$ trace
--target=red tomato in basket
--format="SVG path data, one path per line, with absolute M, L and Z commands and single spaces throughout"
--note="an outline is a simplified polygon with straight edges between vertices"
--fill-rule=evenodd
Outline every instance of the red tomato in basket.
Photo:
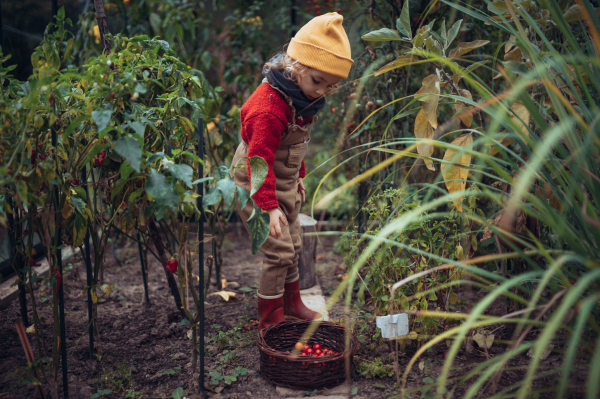
M 308 348 L 312 348 L 309 346 L 311 345 L 305 344 L 302 349 L 303 352 L 306 352 Z
M 323 353 L 321 349 L 314 349 L 314 354 L 317 356 L 322 354 Z
M 322 350 L 322 346 L 318 343 L 316 343 L 313 345 L 313 349 L 316 350 Z
M 306 349 L 306 353 L 309 355 L 313 355 L 314 353 L 314 352 L 313 348 L 310 348 L 310 347 Z

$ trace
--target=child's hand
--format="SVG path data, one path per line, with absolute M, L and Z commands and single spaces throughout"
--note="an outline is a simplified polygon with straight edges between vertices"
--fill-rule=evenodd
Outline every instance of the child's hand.
M 306 190 L 302 179 L 298 179 L 298 192 L 301 194 L 302 198 L 302 203 L 306 202 L 305 201 L 305 192 Z
M 270 217 L 270 224 L 269 222 L 270 230 L 270 236 L 278 240 L 282 235 L 281 227 L 280 222 L 287 227 L 288 223 L 283 214 L 278 208 L 266 210 Z

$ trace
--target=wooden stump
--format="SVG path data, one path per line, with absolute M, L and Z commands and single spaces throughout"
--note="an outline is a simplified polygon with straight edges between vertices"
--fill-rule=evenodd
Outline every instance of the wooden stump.
M 305 235 L 308 233 L 315 233 L 316 229 L 317 221 L 309 216 L 303 214 L 299 214 L 299 218 L 301 226 L 301 250 L 298 263 L 299 277 L 299 289 L 307 289 L 312 287 L 317 284 L 316 275 L 316 270 L 315 266 L 316 262 L 317 246 L 317 235 Z

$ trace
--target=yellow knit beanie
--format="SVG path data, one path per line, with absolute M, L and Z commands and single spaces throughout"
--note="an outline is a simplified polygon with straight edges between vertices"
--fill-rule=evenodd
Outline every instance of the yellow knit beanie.
M 291 40 L 287 50 L 287 55 L 304 65 L 346 79 L 353 64 L 351 57 L 351 50 L 349 41 L 343 26 L 342 28 L 343 17 L 337 13 L 332 12 L 314 18 L 302 27 Z

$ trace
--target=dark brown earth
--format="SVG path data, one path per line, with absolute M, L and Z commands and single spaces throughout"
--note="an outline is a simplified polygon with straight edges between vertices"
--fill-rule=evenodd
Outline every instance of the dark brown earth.
M 69 371 L 69 390 L 71 398 L 88 398 L 100 389 L 109 389 L 113 392 L 100 398 L 171 398 L 174 390 L 181 386 L 186 397 L 193 398 L 197 379 L 191 373 L 191 341 L 187 336 L 190 326 L 183 325 L 167 287 L 163 270 L 158 261 L 150 256 L 149 275 L 150 306 L 144 306 L 142 279 L 136 245 L 123 245 L 121 238 L 116 253 L 122 264 L 118 265 L 110 250 L 106 256 L 105 283 L 116 285 L 109 298 L 99 306 L 98 316 L 102 357 L 89 359 L 88 335 L 84 333 L 87 325 L 87 306 L 83 289 L 85 282 L 85 268 L 78 258 L 65 261 L 67 268 L 72 267 L 65 275 L 67 346 L 71 361 Z M 237 283 L 237 288 L 228 287 L 238 295 L 227 302 L 215 295 L 207 297 L 206 316 L 206 373 L 229 375 L 239 366 L 248 372 L 229 385 L 221 383 L 214 385 L 209 377 L 204 380 L 210 396 L 222 398 L 276 398 L 294 395 L 280 393 L 260 375 L 259 353 L 255 344 L 256 328 L 250 321 L 258 319 L 255 293 L 243 293 L 238 289 L 258 284 L 261 256 L 250 255 L 250 243 L 245 232 L 236 229 L 227 236 L 223 249 L 222 275 L 229 281 Z M 35 394 L 33 385 L 20 385 L 17 370 L 26 366 L 25 357 L 14 324 L 19 318 L 17 300 L 12 306 L 0 313 L 0 398 L 33 398 Z M 353 330 L 364 340 L 353 360 L 355 365 L 381 358 L 384 364 L 393 364 L 393 348 L 384 342 L 371 340 L 375 323 L 373 318 L 364 323 L 364 313 L 359 316 L 354 308 L 351 319 L 357 322 Z M 337 276 L 344 272 L 342 257 L 334 251 L 335 236 L 322 236 L 318 249 L 317 271 L 325 297 L 329 296 L 338 284 Z M 428 378 L 435 378 L 439 375 L 447 346 L 442 344 L 425 354 L 408 375 L 408 390 L 427 385 Z M 368 379 L 353 370 L 350 388 L 356 388 L 356 398 L 384 398 L 396 396 L 395 378 L 385 377 Z M 475 349 L 470 355 L 461 350 L 450 378 L 460 377 L 485 359 L 485 353 Z M 524 355 L 510 364 L 513 370 L 505 372 L 501 386 L 521 379 L 524 373 L 517 368 L 529 360 Z M 40 308 L 46 337 L 50 337 L 52 330 L 50 308 L 42 304 Z M 400 356 L 400 375 L 417 348 L 416 342 L 411 342 Z M 330 319 L 344 322 L 349 318 L 339 302 L 330 312 Z M 484 293 L 461 293 L 461 302 L 467 304 Z M 494 305 L 489 314 L 505 314 L 505 305 L 504 301 Z M 501 326 L 497 333 L 500 340 L 510 340 L 509 329 Z M 502 353 L 506 346 L 500 342 L 490 349 L 490 356 Z M 547 365 L 558 364 L 558 355 L 553 354 L 543 363 Z M 27 334 L 36 354 L 34 334 Z M 460 397 L 465 388 L 459 388 L 454 397 Z M 315 393 L 298 391 L 296 397 Z M 410 397 L 430 397 L 417 392 Z M 213 278 L 210 293 L 216 291 Z M 365 331 L 359 330 L 364 326 L 369 328 Z

